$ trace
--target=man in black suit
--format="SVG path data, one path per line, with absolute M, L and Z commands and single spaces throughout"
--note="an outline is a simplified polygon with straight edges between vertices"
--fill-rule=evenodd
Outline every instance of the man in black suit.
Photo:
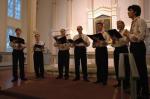
M 16 38 L 10 42 L 10 45 L 13 49 L 12 55 L 13 65 L 13 78 L 12 82 L 14 82 L 18 80 L 18 61 L 19 63 L 20 75 L 20 79 L 24 81 L 28 79 L 25 78 L 24 65 L 24 59 L 25 61 L 24 56 L 24 52 L 23 51 L 25 47 L 25 43 L 23 38 L 20 37 L 20 36 L 22 32 L 20 28 L 16 28 L 15 33 L 16 31 Z
M 86 81 L 90 81 L 88 80 L 87 67 L 87 57 L 86 46 L 87 48 L 90 44 L 90 42 L 87 36 L 88 35 L 83 34 L 82 31 L 83 30 L 82 26 L 78 26 L 77 28 L 78 34 L 74 36 L 73 40 L 75 41 L 74 48 L 75 46 L 74 51 L 75 65 L 75 76 L 74 81 L 80 80 L 80 60 L 82 65 L 83 80 Z

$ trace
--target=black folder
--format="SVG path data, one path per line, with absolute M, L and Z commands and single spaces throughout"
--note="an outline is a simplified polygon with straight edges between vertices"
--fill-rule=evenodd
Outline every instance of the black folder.
M 40 45 L 36 44 L 35 43 L 34 48 L 40 48 L 40 49 L 44 48 L 44 45 Z
M 115 29 L 110 29 L 112 30 L 108 30 L 108 34 L 109 34 L 111 38 L 115 37 L 119 39 L 120 38 L 122 38 L 122 35 Z
M 17 40 L 17 37 L 11 36 L 9 34 L 9 40 L 12 42 Z
M 71 39 L 67 39 L 67 42 L 69 43 L 73 43 L 75 42 Z
M 74 44 L 84 43 L 84 41 L 81 37 L 77 39 L 74 41 Z
M 98 40 L 105 40 L 102 34 L 100 33 L 92 35 L 86 35 L 89 37 L 95 42 Z
M 13 42 L 21 44 L 25 44 L 25 43 L 24 39 L 17 37 L 13 36 L 9 36 L 10 41 Z
M 67 42 L 67 40 L 66 36 L 64 36 L 60 38 L 56 37 L 54 37 L 55 41 L 59 44 L 63 44 Z

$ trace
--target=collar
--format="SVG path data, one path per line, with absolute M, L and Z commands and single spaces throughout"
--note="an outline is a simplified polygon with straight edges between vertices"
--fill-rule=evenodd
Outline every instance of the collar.
M 135 17 L 132 22 L 138 21 L 137 20 L 141 17 L 137 16 L 139 17 Z
M 97 32 L 103 34 L 104 33 L 103 29 L 102 31 L 99 31 Z

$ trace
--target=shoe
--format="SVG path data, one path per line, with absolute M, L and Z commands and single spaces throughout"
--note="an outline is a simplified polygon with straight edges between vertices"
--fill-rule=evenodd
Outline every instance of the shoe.
M 101 81 L 100 81 L 96 81 L 92 83 L 97 84 L 101 83 Z
M 44 79 L 45 77 L 42 75 L 40 78 Z
M 137 99 L 147 99 L 149 98 L 144 98 L 141 96 L 137 96 Z
M 11 82 L 15 82 L 18 81 L 18 78 L 15 78 L 11 80 Z
M 116 88 L 122 86 L 120 84 L 116 84 L 112 86 Z
M 85 82 L 91 82 L 87 79 L 84 79 Z
M 102 82 L 102 85 L 105 86 L 107 85 L 107 82 Z
M 65 76 L 64 79 L 67 80 L 69 79 L 69 76 Z
M 124 88 L 124 92 L 127 94 L 130 94 L 131 92 L 130 93 L 130 88 L 126 88 L 125 90 Z
M 41 76 L 36 76 L 35 79 L 39 79 L 40 77 Z
M 79 78 L 74 78 L 73 81 L 77 81 L 81 79 Z
M 22 81 L 27 81 L 27 78 L 21 78 Z
M 62 76 L 57 76 L 56 79 L 62 79 L 64 77 Z

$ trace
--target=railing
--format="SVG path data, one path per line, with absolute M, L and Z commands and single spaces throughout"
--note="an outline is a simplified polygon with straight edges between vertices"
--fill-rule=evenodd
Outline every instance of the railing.
M 0 52 L 0 67 L 12 66 L 12 57 L 11 52 Z
M 93 64 L 95 64 L 95 53 L 91 52 L 89 53 L 87 53 L 87 57 L 88 63 L 87 62 L 88 65 Z M 53 65 L 54 64 L 58 64 L 57 60 L 58 61 L 57 59 L 58 55 L 54 54 L 52 54 L 51 57 L 51 64 Z M 111 60 L 112 58 L 113 60 L 113 53 L 111 52 L 109 52 L 109 61 L 110 59 L 109 63 L 111 63 L 108 65 L 112 65 L 113 64 Z M 74 65 L 74 55 L 72 54 L 70 54 L 70 63 L 71 61 L 70 65 Z

